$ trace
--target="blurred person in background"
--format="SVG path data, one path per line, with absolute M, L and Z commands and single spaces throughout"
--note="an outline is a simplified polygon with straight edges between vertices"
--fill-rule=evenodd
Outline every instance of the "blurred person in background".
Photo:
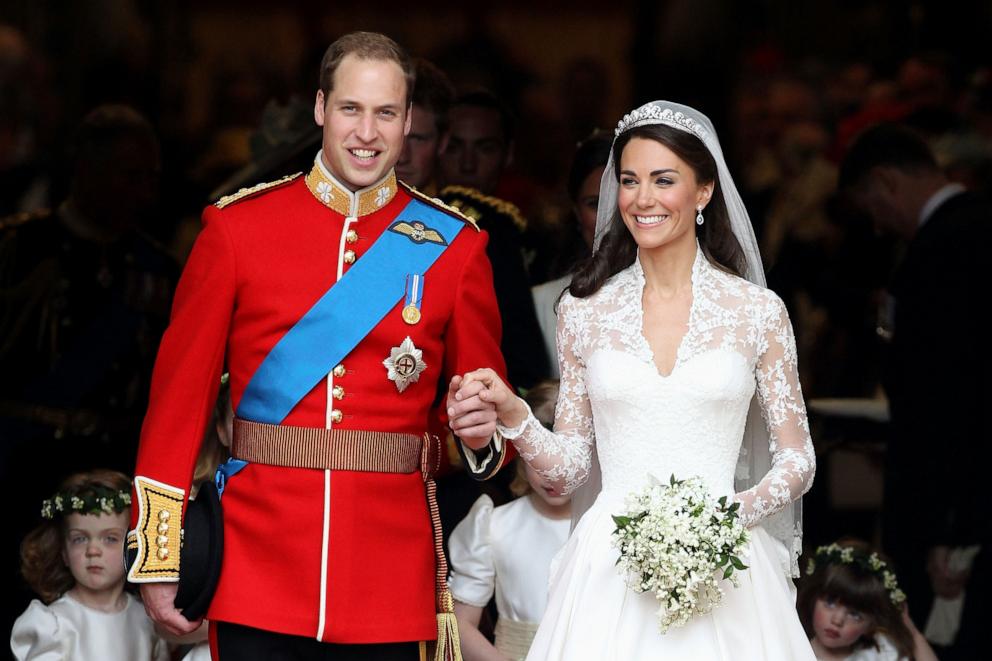
M 935 598 L 964 601 L 958 633 L 941 639 L 948 646 L 941 658 L 969 658 L 979 642 L 976 626 L 986 626 L 989 594 L 990 519 L 980 492 L 989 464 L 986 406 L 992 395 L 988 377 L 992 368 L 986 346 L 985 304 L 992 281 L 987 263 L 987 247 L 992 244 L 992 204 L 948 180 L 921 137 L 899 125 L 882 124 L 865 131 L 850 147 L 840 169 L 839 186 L 869 216 L 878 232 L 894 236 L 908 244 L 888 290 L 894 299 L 893 333 L 885 383 L 891 410 L 891 436 L 886 457 L 883 532 L 884 547 L 891 552 L 903 581 L 914 621 L 925 622 Z
M 411 129 L 405 139 L 402 153 L 396 165 L 396 174 L 400 180 L 432 196 L 437 194 L 437 172 L 439 155 L 445 151 L 448 141 L 448 112 L 455 95 L 454 88 L 444 73 L 430 62 L 418 57 L 415 61 L 416 81 L 413 95 Z
M 567 181 L 567 193 L 572 205 L 574 222 L 586 248 L 586 257 L 590 256 L 593 247 L 599 196 L 599 187 L 609 155 L 613 137 L 609 132 L 596 130 L 577 146 Z M 561 277 L 533 287 L 532 294 L 538 322 L 540 326 L 552 378 L 559 378 L 559 371 L 556 336 L 557 320 L 556 306 L 561 294 L 571 281 L 571 272 Z
M 549 374 L 549 362 L 540 341 L 541 335 L 530 292 L 530 284 L 523 247 L 527 221 L 515 205 L 494 195 L 504 169 L 512 162 L 514 139 L 514 117 L 502 101 L 488 91 L 479 90 L 460 95 L 451 105 L 448 118 L 449 132 L 446 149 L 439 156 L 439 173 L 442 186 L 439 198 L 475 220 L 489 235 L 487 254 L 492 264 L 494 281 L 501 318 L 505 320 L 501 349 L 506 360 L 510 381 L 526 389 Z
M 133 468 L 143 412 L 146 406 L 155 351 L 168 320 L 169 308 L 178 270 L 170 255 L 142 231 L 157 210 L 160 154 L 156 133 L 144 117 L 128 106 L 107 105 L 96 108 L 80 123 L 62 174 L 69 179 L 69 196 L 56 209 L 21 213 L 0 220 L 0 394 L 0 483 L 9 484 L 22 470 L 41 471 L 41 477 L 22 488 L 24 498 L 34 501 L 54 490 L 63 475 L 99 465 L 128 472 Z M 16 514 L 15 531 L 5 546 L 8 560 L 16 556 L 16 541 L 32 520 Z M 15 562 L 5 564 L 13 572 Z

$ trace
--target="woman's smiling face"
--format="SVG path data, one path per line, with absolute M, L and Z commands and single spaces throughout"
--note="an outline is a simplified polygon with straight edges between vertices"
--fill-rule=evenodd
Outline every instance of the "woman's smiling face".
M 694 225 L 698 207 L 705 207 L 713 191 L 713 183 L 700 185 L 692 168 L 666 146 L 652 139 L 633 137 L 625 147 L 621 156 L 618 201 L 621 218 L 640 249 L 650 249 L 677 242 L 695 240 Z

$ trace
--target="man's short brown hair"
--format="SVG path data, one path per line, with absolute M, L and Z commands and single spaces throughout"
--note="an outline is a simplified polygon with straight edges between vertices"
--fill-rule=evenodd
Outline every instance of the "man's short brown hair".
M 330 45 L 322 58 L 320 69 L 319 86 L 326 100 L 333 89 L 334 75 L 339 65 L 346 55 L 353 54 L 362 60 L 381 60 L 397 62 L 403 73 L 406 83 L 406 98 L 407 106 L 411 103 L 416 76 L 414 66 L 407 52 L 394 41 L 381 33 L 359 31 L 344 35 Z
M 435 125 L 438 135 L 444 134 L 448 127 L 448 113 L 455 96 L 455 89 L 447 75 L 428 60 L 417 57 L 414 61 L 417 82 L 412 99 L 413 104 L 433 114 Z

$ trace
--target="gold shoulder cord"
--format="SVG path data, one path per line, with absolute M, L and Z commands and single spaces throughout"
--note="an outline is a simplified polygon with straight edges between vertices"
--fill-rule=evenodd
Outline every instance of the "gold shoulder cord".
M 412 196 L 434 207 L 445 211 L 463 221 L 469 224 L 478 231 L 481 231 L 475 220 L 456 207 L 448 204 L 439 198 L 433 198 L 419 191 L 415 188 L 399 180 L 399 184 Z
M 213 204 L 218 208 L 222 209 L 229 205 L 242 200 L 247 199 L 262 192 L 281 186 L 292 181 L 301 175 L 302 171 L 291 175 L 286 176 L 274 181 L 261 183 L 249 187 L 243 188 L 234 193 L 222 197 Z
M 527 230 L 527 222 L 517 206 L 511 202 L 492 196 L 483 194 L 476 189 L 457 185 L 448 185 L 439 193 L 443 194 L 448 193 L 470 199 L 494 209 L 498 213 L 508 216 L 522 233 Z

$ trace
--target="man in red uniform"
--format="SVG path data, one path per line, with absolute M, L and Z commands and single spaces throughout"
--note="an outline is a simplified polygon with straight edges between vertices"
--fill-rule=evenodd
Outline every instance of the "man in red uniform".
M 208 612 L 215 658 L 417 658 L 437 635 L 436 605 L 445 610 L 443 563 L 437 558 L 428 449 L 422 447 L 429 414 L 449 376 L 503 361 L 499 352 L 500 324 L 486 252 L 486 236 L 464 217 L 397 184 L 393 171 L 409 127 L 413 70 L 405 53 L 391 39 L 375 33 L 352 33 L 331 44 L 322 63 L 314 117 L 323 130 L 322 146 L 309 173 L 244 190 L 205 210 L 204 225 L 178 287 L 171 323 L 160 346 L 135 474 L 135 522 L 127 545 L 137 557 L 128 570 L 129 580 L 139 583 L 150 616 L 176 634 L 195 629 L 173 606 L 179 573 L 180 528 L 194 464 L 226 360 L 236 420 L 232 454 L 236 458 L 223 489 L 224 550 L 219 582 Z M 480 480 L 494 473 L 506 457 L 502 439 L 462 434 L 467 464 Z M 479 423 L 494 417 L 491 406 L 478 401 Z

